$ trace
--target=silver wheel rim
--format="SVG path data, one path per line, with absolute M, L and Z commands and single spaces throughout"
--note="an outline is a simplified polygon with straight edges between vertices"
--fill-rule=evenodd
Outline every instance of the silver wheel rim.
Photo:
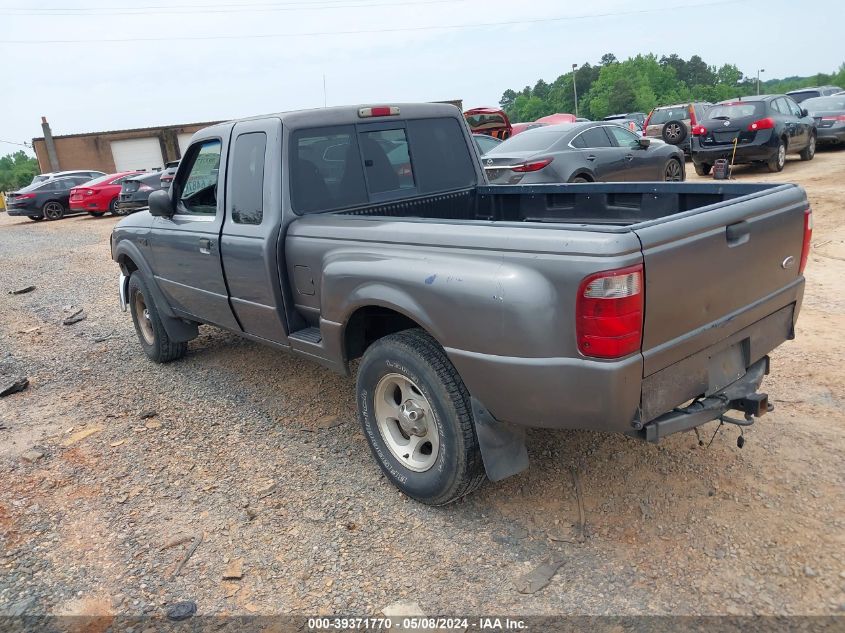
M 155 341 L 155 336 L 151 321 L 149 310 L 146 305 L 142 292 L 136 292 L 134 299 L 134 305 L 140 332 L 143 338 L 148 345 L 153 345 Z
M 678 162 L 672 159 L 666 166 L 665 175 L 665 180 L 673 182 L 680 181 L 680 166 Z
M 809 146 L 809 151 L 808 153 L 810 157 L 814 156 L 816 145 L 816 140 L 815 136 L 811 136 L 811 138 Z
M 57 219 L 61 216 L 62 208 L 59 204 L 54 202 L 50 202 L 45 205 L 44 212 L 45 217 L 49 219 Z
M 778 149 L 778 165 L 782 167 L 785 163 L 785 159 L 786 151 L 785 145 L 781 144 Z
M 674 125 L 667 127 L 667 136 L 672 139 L 677 139 L 680 135 L 680 129 L 679 125 L 675 124 Z
M 416 384 L 405 376 L 395 373 L 390 373 L 381 378 L 374 391 L 374 411 L 379 432 L 384 442 L 392 454 L 403 467 L 415 472 L 425 472 L 435 465 L 439 452 L 439 434 L 431 405 Z

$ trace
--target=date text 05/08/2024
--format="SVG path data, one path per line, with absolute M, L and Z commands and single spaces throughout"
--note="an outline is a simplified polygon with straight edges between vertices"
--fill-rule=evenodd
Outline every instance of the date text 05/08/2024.
M 308 631 L 389 631 L 393 630 L 402 631 L 465 631 L 470 630 L 489 631 L 502 630 L 523 631 L 528 629 L 524 620 L 518 619 L 494 617 L 479 617 L 475 618 L 455 617 L 421 617 L 410 616 L 399 619 L 386 617 L 382 618 L 352 617 L 332 617 L 308 618 Z

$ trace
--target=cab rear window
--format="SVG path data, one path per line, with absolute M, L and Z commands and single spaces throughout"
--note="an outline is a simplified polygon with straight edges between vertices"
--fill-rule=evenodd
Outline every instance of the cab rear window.
M 334 210 L 395 199 L 468 187 L 475 184 L 476 176 L 473 162 L 460 123 L 452 118 L 397 121 L 394 125 L 376 124 L 337 126 L 297 130 L 291 135 L 290 166 L 291 205 L 296 213 L 303 214 Z
M 688 106 L 678 106 L 680 107 L 663 108 L 655 109 L 649 120 L 649 125 L 664 124 L 672 120 L 684 120 L 689 119 L 690 115 Z

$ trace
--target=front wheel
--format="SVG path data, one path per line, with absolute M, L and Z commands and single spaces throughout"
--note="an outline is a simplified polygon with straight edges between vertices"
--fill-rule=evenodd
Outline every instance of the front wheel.
M 138 271 L 132 273 L 128 286 L 130 311 L 139 341 L 146 355 L 152 360 L 159 363 L 166 363 L 179 359 L 185 355 L 187 348 L 187 342 L 176 343 L 171 341 L 164 327 L 147 285 Z
M 807 161 L 812 160 L 815 154 L 816 148 L 816 134 L 811 134 L 809 142 L 806 148 L 800 152 L 800 159 L 803 161 Z
M 63 218 L 65 211 L 64 207 L 60 202 L 54 201 L 47 201 L 42 208 L 43 217 L 49 220 L 57 220 Z
M 694 167 L 697 175 L 702 176 L 707 176 L 710 174 L 712 167 L 711 165 L 704 163 L 694 163 Z
M 465 496 L 480 486 L 486 477 L 474 425 L 469 393 L 441 346 L 423 330 L 407 330 L 381 338 L 368 348 L 359 367 L 356 383 L 359 421 L 375 458 L 387 478 L 404 493 L 421 502 L 431 505 L 444 505 Z
M 774 155 L 767 162 L 767 167 L 770 172 L 779 172 L 783 170 L 785 164 L 786 154 L 786 145 L 782 138 L 780 139 Z
M 671 182 L 679 182 L 684 180 L 684 176 L 682 167 L 680 161 L 673 158 L 667 162 L 664 168 L 664 181 Z

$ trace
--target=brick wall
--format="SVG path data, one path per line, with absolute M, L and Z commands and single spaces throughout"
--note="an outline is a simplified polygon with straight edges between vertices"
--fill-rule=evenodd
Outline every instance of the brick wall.
M 177 135 L 187 133 L 193 133 L 214 123 L 200 123 L 190 125 L 74 135 L 58 136 L 53 137 L 60 170 L 91 169 L 113 174 L 115 168 L 111 147 L 111 141 L 141 138 L 158 137 L 165 162 L 177 160 L 180 158 Z M 37 138 L 33 140 L 33 145 L 42 173 L 52 171 L 44 138 Z

